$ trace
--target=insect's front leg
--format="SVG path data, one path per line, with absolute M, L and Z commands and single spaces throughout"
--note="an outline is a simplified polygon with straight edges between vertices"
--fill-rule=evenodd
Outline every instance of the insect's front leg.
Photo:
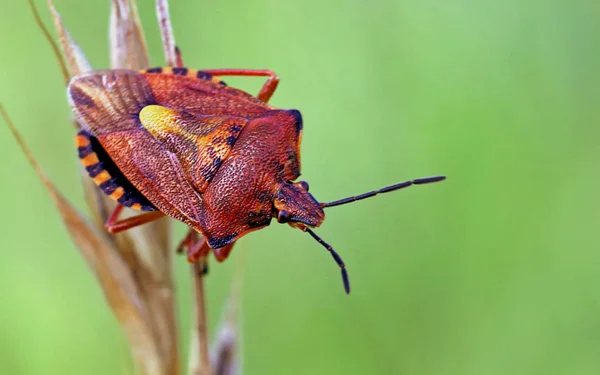
M 183 253 L 183 252 L 186 248 L 188 249 L 194 245 L 198 240 L 198 233 L 194 230 L 190 228 L 189 227 L 188 232 L 184 238 L 181 241 L 175 251 L 179 254 Z
M 192 229 L 189 230 L 195 233 L 189 237 L 191 238 L 187 245 L 187 256 L 188 262 L 193 263 L 204 257 L 208 255 L 210 251 L 210 248 L 205 238 L 202 235 L 199 239 L 196 232 Z
M 192 229 L 189 229 L 188 233 L 181 242 L 177 249 L 177 253 L 182 253 L 186 248 L 187 258 L 190 263 L 196 262 L 201 258 L 208 255 L 208 253 L 212 250 L 217 261 L 222 262 L 228 257 L 233 247 L 234 243 L 228 245 L 221 248 L 215 249 L 210 248 L 204 237 L 199 237 L 199 233 Z
M 221 248 L 213 249 L 213 251 L 215 258 L 218 262 L 222 262 L 226 259 L 227 259 L 235 243 L 235 242 Z
M 188 232 L 181 242 L 177 248 L 177 253 L 183 253 L 184 250 L 187 249 L 186 253 L 188 261 L 191 263 L 195 262 L 205 255 L 207 255 L 210 250 L 204 238 L 199 236 L 198 232 L 190 228 Z

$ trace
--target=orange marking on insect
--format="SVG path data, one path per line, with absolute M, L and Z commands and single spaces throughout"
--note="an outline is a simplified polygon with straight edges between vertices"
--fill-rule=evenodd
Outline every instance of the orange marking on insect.
M 75 138 L 76 144 L 76 145 L 78 148 L 82 148 L 88 146 L 90 143 L 89 139 L 87 137 L 80 135 L 79 135 Z
M 192 78 L 197 78 L 197 74 L 198 70 L 192 69 L 188 69 L 187 75 L 185 76 Z
M 97 185 L 99 185 L 111 179 L 111 177 L 109 173 L 105 170 L 103 170 L 103 171 L 93 178 L 93 182 Z
M 162 70 L 162 74 L 173 74 L 173 69 L 170 67 L 163 67 Z
M 138 210 L 138 211 L 142 209 L 142 207 L 139 203 L 135 203 L 131 205 L 130 208 L 135 209 L 133 210 Z
M 99 163 L 99 160 L 96 154 L 95 153 L 91 153 L 91 154 L 81 159 L 81 161 L 84 167 L 91 166 L 96 164 Z
M 114 200 L 117 200 L 121 198 L 125 193 L 124 189 L 122 187 L 118 187 L 114 192 L 109 195 L 110 198 Z

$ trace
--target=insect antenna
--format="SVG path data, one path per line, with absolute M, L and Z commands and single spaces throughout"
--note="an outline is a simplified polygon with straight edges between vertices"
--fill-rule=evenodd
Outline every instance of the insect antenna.
M 309 233 L 314 239 L 328 250 L 337 264 L 338 264 L 341 270 L 342 278 L 344 287 L 346 294 L 350 294 L 350 286 L 348 274 L 344 263 L 342 259 L 339 255 L 334 249 L 315 233 L 310 229 L 306 227 L 303 227 L 303 230 Z
M 383 188 L 358 195 L 349 197 L 334 201 L 326 203 L 320 203 L 322 208 L 331 207 L 345 204 L 368 198 L 372 197 L 379 194 L 384 193 L 395 191 L 404 188 L 408 187 L 412 185 L 419 185 L 437 182 L 445 179 L 445 176 L 436 176 L 430 177 L 416 179 L 403 182 L 388 186 Z

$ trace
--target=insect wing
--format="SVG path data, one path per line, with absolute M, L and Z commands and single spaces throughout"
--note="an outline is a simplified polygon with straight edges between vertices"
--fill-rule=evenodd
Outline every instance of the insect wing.
M 69 103 L 80 125 L 95 136 L 116 131 L 135 130 L 141 128 L 137 116 L 142 108 L 155 102 L 151 88 L 142 75 L 134 71 L 128 70 L 107 70 L 87 73 L 74 77 L 69 84 L 67 91 Z
M 141 124 L 157 139 L 161 141 L 169 151 L 175 154 L 184 169 L 186 177 L 198 192 L 202 193 L 206 188 L 220 167 L 231 151 L 241 131 L 248 121 L 244 118 L 224 115 L 206 116 L 195 116 L 183 111 L 179 111 L 158 105 L 151 105 L 143 108 L 139 115 Z
M 198 209 L 201 205 L 201 199 L 186 179 L 184 170 L 175 155 L 165 148 L 165 145 L 151 135 L 141 124 L 138 116 L 142 108 L 155 103 L 153 93 L 143 75 L 129 70 L 112 70 L 87 73 L 73 78 L 68 87 L 68 98 L 78 122 L 84 128 L 95 136 L 120 170 L 137 189 L 161 211 L 199 230 L 199 218 Z
M 187 112 L 196 116 L 215 115 L 227 115 L 248 118 L 260 116 L 272 108 L 246 92 L 216 82 L 211 79 L 204 79 L 200 72 L 186 69 L 186 75 L 179 75 L 174 73 L 184 73 L 181 71 L 169 68 L 161 68 L 159 73 L 147 73 L 153 69 L 142 73 L 151 88 L 157 103 L 170 108 Z

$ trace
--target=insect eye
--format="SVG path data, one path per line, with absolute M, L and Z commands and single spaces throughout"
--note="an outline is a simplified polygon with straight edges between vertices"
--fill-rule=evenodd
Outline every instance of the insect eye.
M 279 223 L 285 223 L 289 222 L 290 218 L 290 215 L 288 211 L 284 210 L 280 210 L 278 213 L 277 219 Z
M 307 191 L 309 190 L 309 186 L 308 182 L 304 181 L 300 181 L 299 183 L 302 188 Z

